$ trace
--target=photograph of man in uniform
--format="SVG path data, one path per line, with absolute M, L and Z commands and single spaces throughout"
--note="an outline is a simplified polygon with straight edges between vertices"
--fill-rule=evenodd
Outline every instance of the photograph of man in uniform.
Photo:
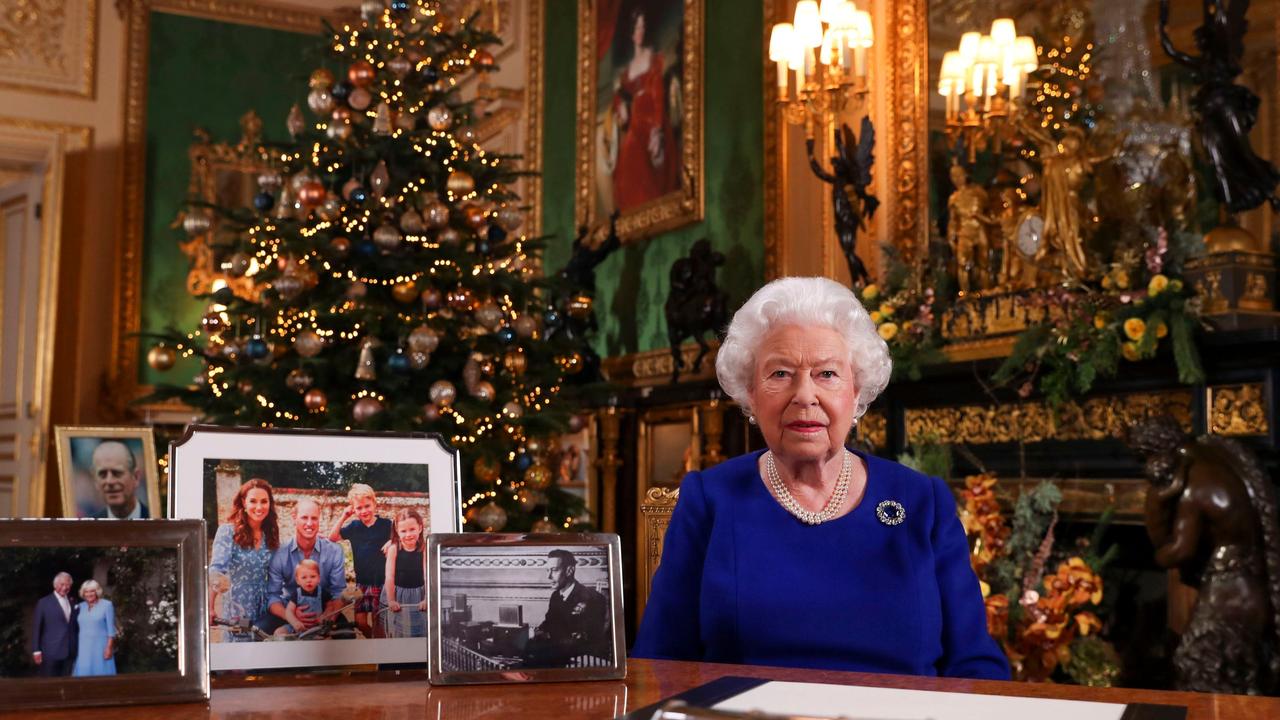
M 545 619 L 538 626 L 529 644 L 529 667 L 560 667 L 568 665 L 577 657 L 587 655 L 611 660 L 608 617 L 609 605 L 604 595 L 576 580 L 577 559 L 566 549 L 555 549 L 548 554 L 551 564 L 547 574 L 552 590 Z
M 32 660 L 38 667 L 39 675 L 45 677 L 69 676 L 73 667 L 77 645 L 77 626 L 74 606 L 69 596 L 73 581 L 69 573 L 61 572 L 53 578 L 53 592 L 41 598 L 37 603 L 34 614 L 32 638 Z

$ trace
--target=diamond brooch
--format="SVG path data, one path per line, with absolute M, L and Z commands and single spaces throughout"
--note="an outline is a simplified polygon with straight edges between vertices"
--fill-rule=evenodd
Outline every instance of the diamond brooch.
M 905 519 L 905 510 L 901 503 L 893 500 L 885 500 L 878 504 L 876 511 L 876 515 L 879 521 L 888 526 L 895 526 L 902 523 Z

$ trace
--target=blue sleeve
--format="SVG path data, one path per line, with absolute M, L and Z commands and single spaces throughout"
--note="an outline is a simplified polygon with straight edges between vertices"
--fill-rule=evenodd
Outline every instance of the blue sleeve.
M 948 485 L 939 478 L 931 478 L 934 498 L 934 521 L 931 539 L 943 617 L 942 638 L 943 654 L 937 668 L 940 676 L 1003 680 L 1010 680 L 1010 667 L 1006 657 L 988 631 L 985 606 L 977 578 L 970 564 L 968 543 L 956 510 L 956 501 Z
M 287 545 L 281 545 L 273 554 L 268 566 L 268 581 L 266 598 L 269 605 L 278 603 L 287 604 L 290 599 L 288 593 L 284 591 L 286 567 L 289 563 Z
M 102 600 L 106 623 L 106 633 L 108 637 L 116 637 L 115 615 L 113 604 L 109 601 L 104 599 Z
M 233 549 L 233 533 L 231 524 L 221 524 L 217 529 L 214 539 L 212 553 L 209 565 L 209 573 L 228 574 L 228 569 Z
M 332 559 L 328 562 L 327 583 L 331 599 L 340 597 L 346 588 L 345 565 L 345 556 L 341 548 L 333 543 L 328 543 L 327 548 Z
M 700 472 L 692 472 L 681 483 L 679 497 L 666 532 L 661 560 L 653 579 L 644 614 L 631 655 L 638 658 L 685 660 L 702 660 L 704 653 L 700 630 L 700 596 L 704 563 L 711 530 L 711 520 Z
M 42 598 L 37 604 L 34 616 L 34 622 L 31 645 L 32 654 L 43 651 L 41 644 L 42 634 L 44 622 L 44 601 Z

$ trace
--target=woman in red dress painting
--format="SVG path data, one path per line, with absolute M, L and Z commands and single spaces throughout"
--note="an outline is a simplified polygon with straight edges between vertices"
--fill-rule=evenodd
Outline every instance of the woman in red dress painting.
M 626 17 L 633 51 L 630 61 L 623 66 L 616 86 L 612 109 L 619 138 L 616 163 L 612 173 L 614 207 L 625 212 L 679 188 L 679 160 L 674 132 L 670 123 L 662 55 L 653 47 L 652 32 L 643 8 L 636 8 Z

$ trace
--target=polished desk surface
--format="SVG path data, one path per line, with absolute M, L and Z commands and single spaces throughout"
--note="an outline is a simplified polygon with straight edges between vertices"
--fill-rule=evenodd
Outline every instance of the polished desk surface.
M 390 720 L 426 718 L 454 720 L 510 718 L 564 720 L 612 718 L 721 677 L 732 675 L 782 680 L 1119 703 L 1133 702 L 1187 706 L 1189 720 L 1280 719 L 1280 698 L 1270 698 L 1128 689 L 1099 689 L 1074 686 L 882 675 L 683 662 L 630 660 L 626 681 L 449 687 L 431 686 L 423 679 L 405 679 L 406 674 L 381 673 L 340 677 L 274 677 L 258 680 L 216 678 L 210 704 L 163 705 L 67 710 L 23 713 L 24 720 L 84 719 L 154 719 L 219 718 L 227 720 Z M 421 671 L 407 676 L 421 678 Z

